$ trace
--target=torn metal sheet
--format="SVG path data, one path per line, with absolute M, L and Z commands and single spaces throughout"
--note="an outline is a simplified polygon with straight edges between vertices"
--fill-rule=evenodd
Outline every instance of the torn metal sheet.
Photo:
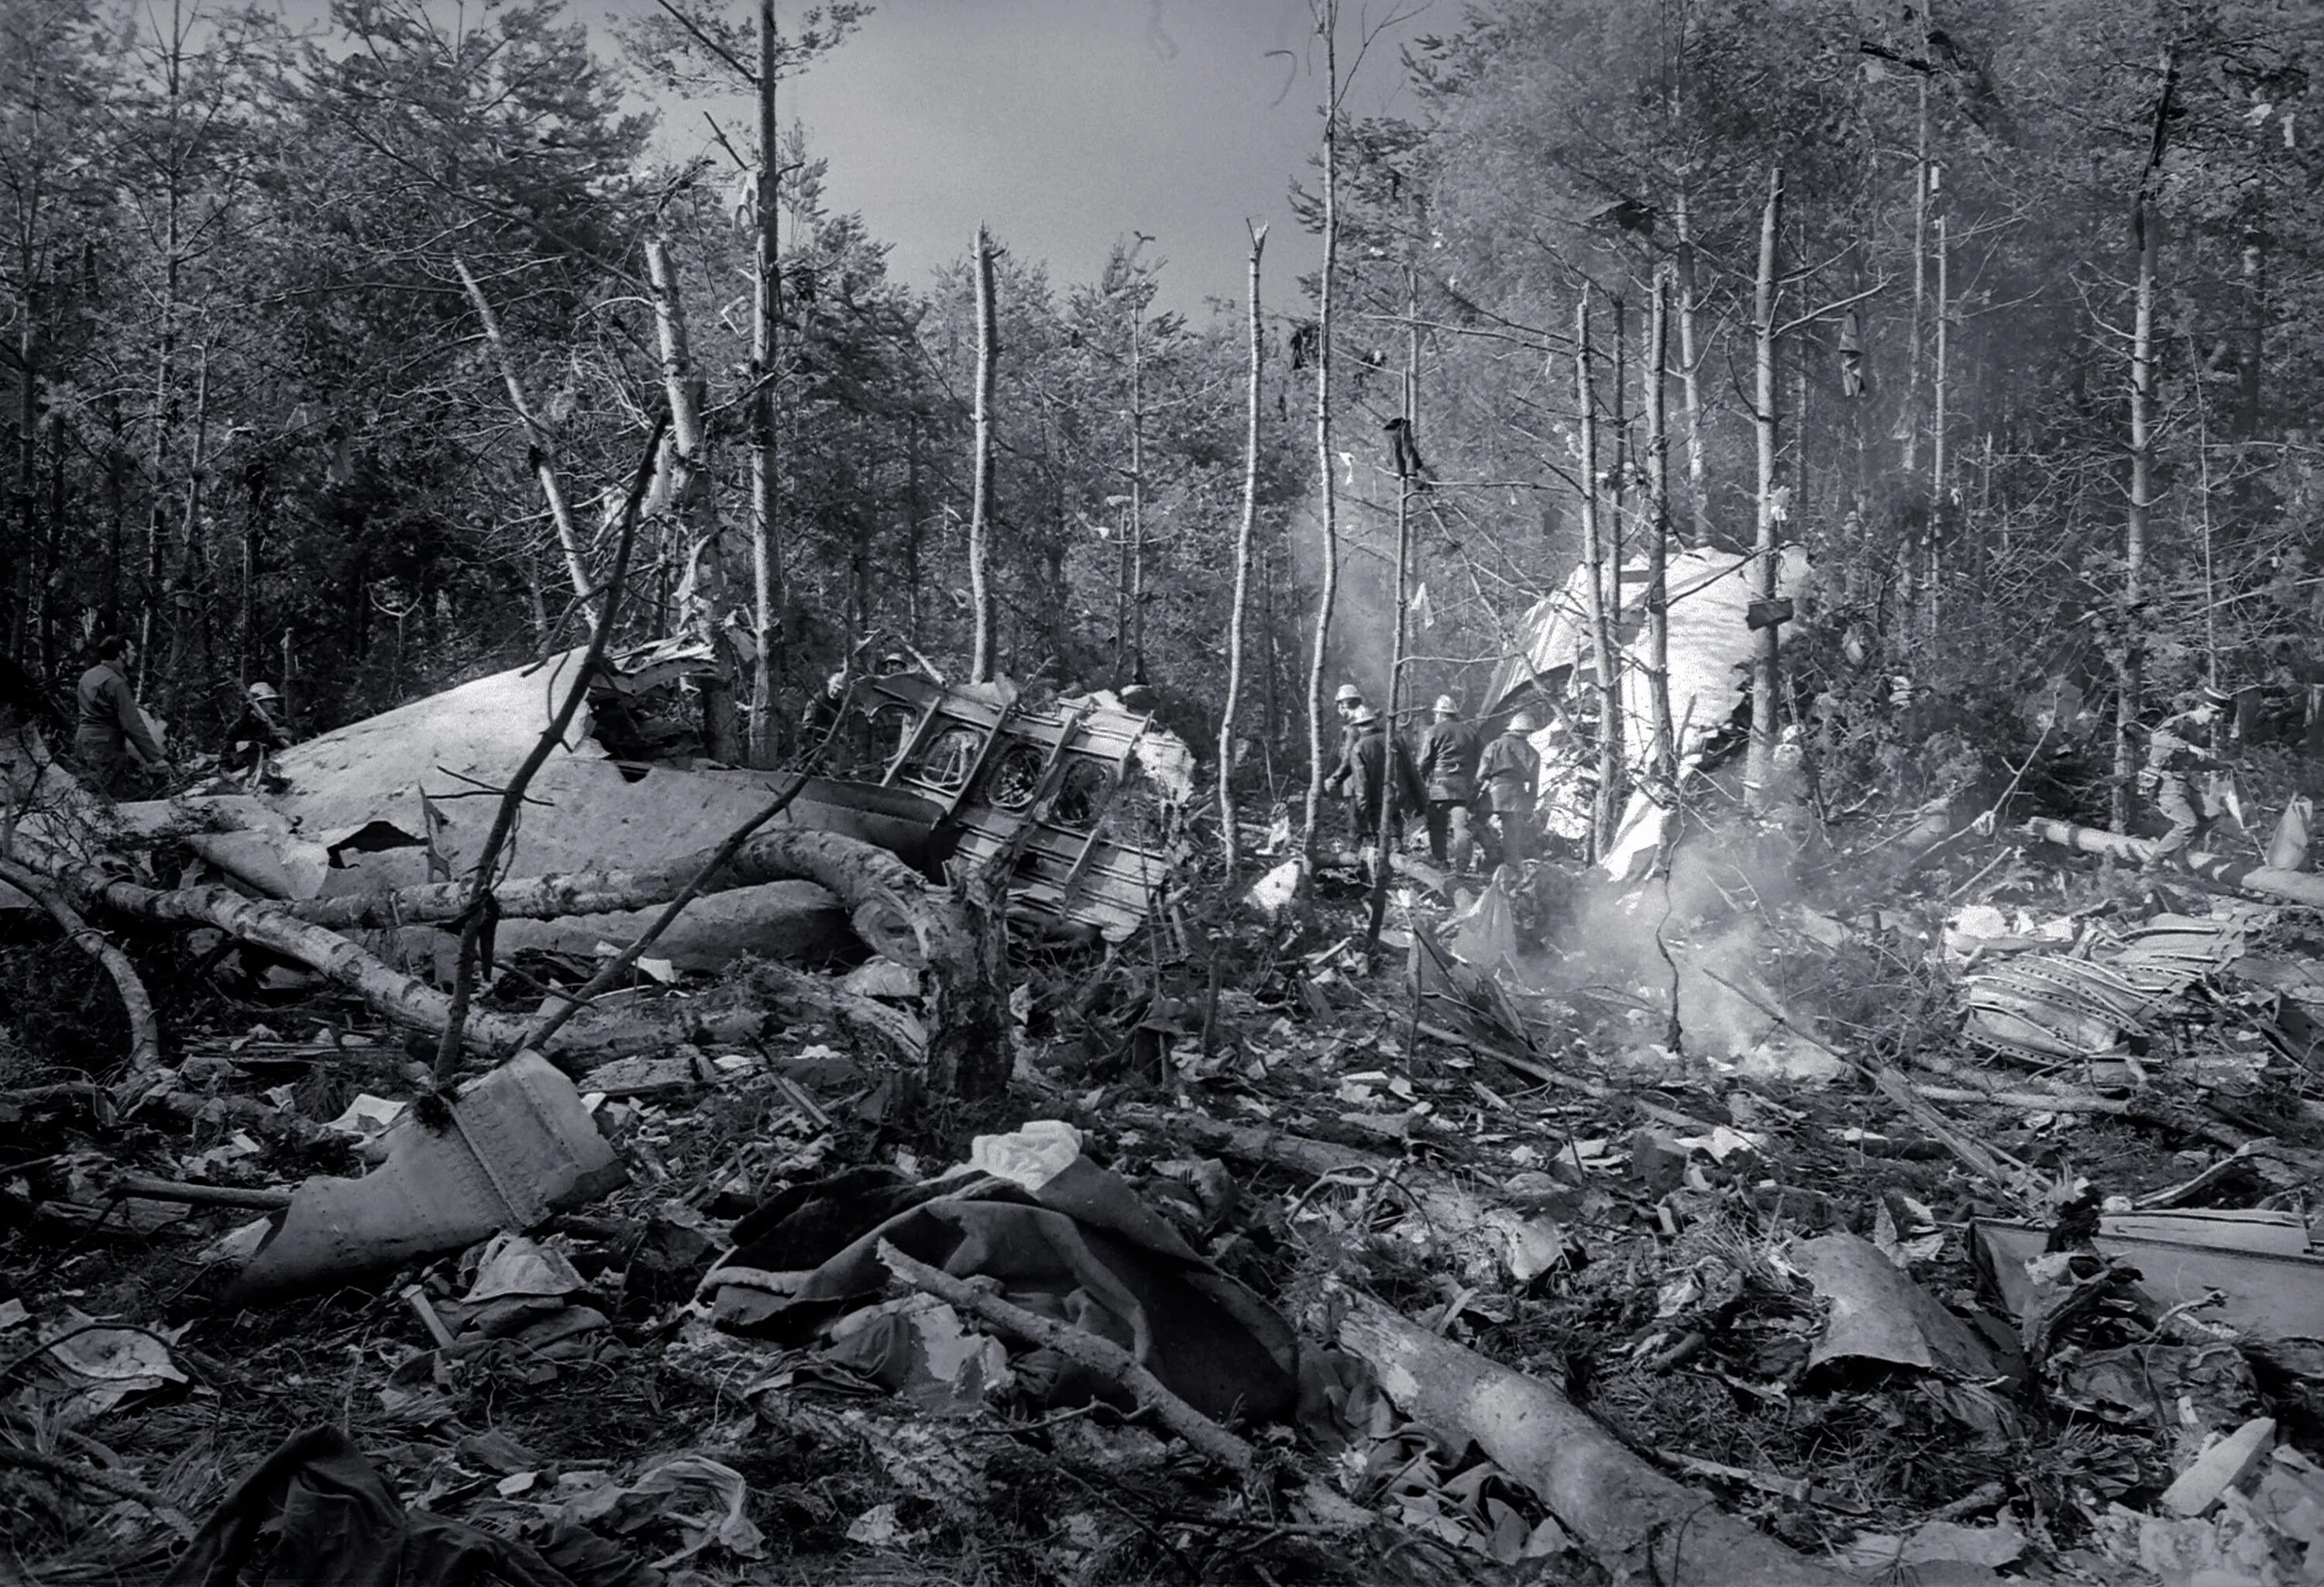
M 996 863 L 1005 872 L 1016 907 L 1034 916 L 1093 927 L 1110 940 L 1121 940 L 1152 918 L 1174 865 L 1171 846 L 1180 807 L 1192 792 L 1193 755 L 1183 741 L 1104 693 L 1033 706 L 1008 682 L 952 689 L 922 675 L 902 674 L 862 680 L 851 693 L 848 709 L 867 718 L 886 760 L 881 786 L 915 793 L 937 807 L 936 852 L 980 866 Z
M 1976 1379 L 1994 1376 L 1996 1368 L 1991 1351 L 1968 1326 L 1904 1273 L 1873 1243 L 1851 1233 L 1835 1233 L 1800 1242 L 1791 1259 L 1819 1296 L 1831 1303 L 1831 1313 L 1807 1361 L 1811 1370 L 1834 1360 L 1867 1360 Z
M 2116 1051 L 2132 1038 L 2145 1036 L 2149 1021 L 2201 977 L 2226 971 L 2240 958 L 2259 911 L 2236 911 L 2218 919 L 2164 914 L 2126 935 L 2117 946 L 2082 955 L 2057 953 L 2024 953 L 2006 958 L 1964 979 L 1962 991 L 1969 1011 L 1966 1034 L 1990 1046 L 2043 1057 L 2088 1058 Z
M 2261 1219 L 2195 1212 L 2102 1215 L 2095 1246 L 2102 1256 L 2128 1262 L 2139 1271 L 2139 1286 L 2160 1311 L 2201 1302 L 2214 1290 L 2223 1296 L 2220 1305 L 2195 1312 L 2203 1322 L 2225 1324 L 2248 1337 L 2264 1340 L 2324 1339 L 2324 1258 L 2310 1251 L 2297 1220 Z M 1981 1219 L 1974 1224 L 1975 1248 L 2010 1313 L 2021 1316 L 2036 1292 L 2025 1263 L 2043 1254 L 2046 1238 L 2043 1229 L 2022 1223 Z
M 1167 841 L 1192 787 L 1193 754 L 1185 743 L 1106 693 L 1033 707 L 1008 682 L 953 689 L 922 675 L 862 680 L 848 706 L 878 752 L 850 777 L 813 777 L 773 824 L 837 832 L 889 849 L 932 875 L 949 858 L 1002 864 L 1021 909 L 1121 938 L 1150 918 L 1171 866 Z M 576 649 L 541 663 L 493 674 L 305 742 L 278 757 L 283 789 L 263 796 L 204 796 L 123 807 L 134 831 L 178 836 L 233 881 L 263 897 L 302 899 L 390 890 L 471 870 L 507 786 L 554 716 L 582 653 Z M 662 645 L 630 653 L 592 685 L 589 701 L 535 774 L 507 853 L 512 878 L 652 865 L 711 848 L 780 792 L 788 774 L 611 753 L 669 738 L 646 718 L 649 698 L 710 666 L 695 647 Z M 714 964 L 745 950 L 791 959 L 821 951 L 844 929 L 821 889 L 780 881 L 695 900 L 664 940 L 667 955 L 689 967 Z M 503 923 L 500 944 L 581 951 L 635 937 L 648 914 Z
M 1757 574 L 1756 557 L 1703 549 L 1674 553 L 1666 563 L 1668 690 L 1681 774 L 1695 767 L 1711 739 L 1731 723 L 1748 693 L 1747 669 L 1757 641 L 1750 623 Z M 1517 649 L 1499 666 L 1488 692 L 1488 716 L 1513 707 L 1534 687 L 1587 708 L 1585 693 L 1595 687 L 1595 667 L 1589 631 L 1590 567 L 1577 567 L 1560 590 L 1534 605 L 1520 624 Z M 1620 648 L 1620 697 L 1632 786 L 1641 786 L 1654 736 L 1653 666 L 1646 620 L 1650 569 L 1643 561 L 1621 568 L 1617 636 Z M 1541 801 L 1555 827 L 1590 808 L 1596 766 L 1571 731 L 1552 721 L 1529 740 L 1543 760 Z M 1632 797 L 1602 866 L 1616 881 L 1628 880 L 1655 853 L 1670 824 L 1672 814 L 1640 794 Z M 1780 553 L 1775 571 L 1778 600 L 1789 602 L 1806 589 L 1812 571 L 1803 549 L 1794 545 Z
M 587 1112 L 574 1084 L 537 1054 L 524 1052 L 467 1086 L 452 1104 L 450 1126 L 438 1130 L 409 1112 L 381 1138 L 385 1161 L 361 1179 L 318 1176 L 301 1183 L 226 1296 L 229 1306 L 276 1300 L 391 1268 L 415 1258 L 459 1249 L 500 1231 L 531 1229 L 553 1212 L 586 1204 L 625 1181 L 625 1172 Z

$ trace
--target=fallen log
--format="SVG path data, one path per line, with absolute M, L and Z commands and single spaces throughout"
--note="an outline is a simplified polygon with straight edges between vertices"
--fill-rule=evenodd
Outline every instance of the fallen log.
M 216 883 L 165 891 L 109 876 L 93 867 L 56 860 L 50 873 L 87 906 L 154 920 L 206 925 L 300 964 L 355 992 L 384 1018 L 410 1029 L 439 1035 L 448 1025 L 451 999 L 417 978 L 394 969 L 362 946 L 326 928 L 294 918 L 277 902 L 252 899 Z M 528 1027 L 524 1021 L 479 1010 L 468 1015 L 466 1036 L 471 1045 L 490 1056 L 502 1056 L 518 1050 Z
M 776 965 L 757 973 L 792 997 L 875 1035 L 926 1070 L 931 1089 L 973 1098 L 996 1093 L 1007 1084 L 1010 1064 L 988 947 L 994 926 L 981 922 L 960 892 L 930 882 L 895 853 L 844 834 L 786 827 L 750 838 L 700 890 L 705 893 L 789 879 L 814 882 L 837 897 L 859 938 L 876 952 L 919 973 L 922 1010 L 918 1018 Z M 704 851 L 641 872 L 593 871 L 510 881 L 494 890 L 502 917 L 540 918 L 645 909 L 670 900 L 699 876 L 715 851 Z M 289 908 L 301 921 L 361 927 L 450 921 L 466 909 L 466 889 L 460 883 L 434 883 L 377 894 L 309 901 Z
M 114 1176 L 108 1186 L 113 1196 L 171 1202 L 192 1205 L 223 1206 L 265 1211 L 280 1210 L 291 1204 L 292 1194 L 289 1189 L 205 1185 L 161 1179 L 151 1176 L 126 1173 Z
M 1370 1363 L 1389 1398 L 1414 1418 L 1443 1433 L 1455 1448 L 1472 1441 L 1515 1480 L 1531 1488 L 1616 1580 L 1720 1582 L 1724 1587 L 1861 1587 L 1857 1579 L 1810 1559 L 1718 1508 L 1714 1500 L 1657 1471 L 1549 1384 L 1499 1366 L 1472 1350 L 1438 1337 L 1369 1296 L 1354 1296 L 1338 1330 L 1340 1344 Z
M 383 1017 L 410 1029 L 439 1036 L 449 1022 L 450 1000 L 446 994 L 392 967 L 362 946 L 331 931 L 294 918 L 276 901 L 252 899 L 217 884 L 164 891 L 108 875 L 97 868 L 51 854 L 40 857 L 48 875 L 81 907 L 155 920 L 206 925 L 300 964 L 355 992 Z M 567 1028 L 548 1056 L 563 1066 L 578 1069 L 616 1056 L 690 1039 L 689 1028 L 698 1024 L 698 1010 L 681 1008 L 661 1020 L 612 1019 Z M 464 1038 L 469 1047 L 489 1058 L 503 1057 L 521 1049 L 529 1025 L 513 1017 L 479 1010 L 466 1020 Z
M 840 899 L 858 933 L 874 951 L 909 964 L 918 960 L 918 902 L 934 891 L 919 873 L 890 852 L 837 834 L 806 828 L 783 828 L 754 835 L 698 891 L 698 897 L 788 879 L 814 881 Z M 667 903 L 700 872 L 715 851 L 707 850 L 637 871 L 608 868 L 504 881 L 493 891 L 499 916 L 505 919 L 549 919 L 646 910 Z M 440 881 L 393 890 L 294 901 L 285 907 L 300 920 L 341 930 L 447 923 L 460 918 L 467 905 L 465 882 Z
M 130 1027 L 130 1061 L 133 1075 L 156 1070 L 161 1066 L 158 1025 L 150 995 L 128 957 L 92 927 L 48 878 L 13 860 L 0 857 L 0 879 L 27 894 L 54 918 L 69 941 L 97 961 L 113 981 Z
M 1256 1453 L 1249 1442 L 1216 1424 L 1171 1390 L 1127 1349 L 1084 1329 L 1031 1313 L 974 1284 L 916 1259 L 882 1239 L 876 1248 L 881 1260 L 904 1283 L 965 1312 L 1033 1346 L 1047 1348 L 1117 1382 L 1193 1448 L 1240 1473 L 1250 1473 L 1256 1462 Z
M 2324 909 L 2324 877 L 2209 853 L 2190 853 L 2178 856 L 2175 865 L 2194 876 L 2264 899 Z M 2146 864 L 2155 860 L 2157 842 L 2075 825 L 2050 817 L 2035 817 L 2024 822 L 2018 829 L 2026 835 L 2089 853 Z
M 986 937 L 960 898 L 928 882 L 896 855 L 859 840 L 823 832 L 784 833 L 772 850 L 802 878 L 818 882 L 840 899 L 861 937 L 918 972 L 923 1012 L 918 1018 L 779 966 L 763 966 L 766 983 L 884 1040 L 924 1069 L 930 1090 L 974 1100 L 1006 1085 L 1010 1057 L 985 951 Z M 408 1029 L 439 1036 L 450 1022 L 452 999 L 327 927 L 300 918 L 281 901 L 254 899 L 217 884 L 164 891 L 133 882 L 52 852 L 32 853 L 34 867 L 79 907 L 152 919 L 208 925 L 304 965 L 355 992 L 383 1017 Z M 544 1056 L 571 1075 L 614 1056 L 695 1039 L 748 1040 L 762 1028 L 761 1011 L 696 1001 L 653 1016 L 585 1014 L 558 1029 Z M 464 1020 L 464 1044 L 490 1059 L 523 1050 L 531 1022 L 486 1010 L 471 1010 Z

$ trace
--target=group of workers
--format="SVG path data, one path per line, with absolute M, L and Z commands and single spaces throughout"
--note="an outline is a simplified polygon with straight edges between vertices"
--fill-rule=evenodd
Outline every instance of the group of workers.
M 1462 720 L 1458 705 L 1448 694 L 1436 697 L 1416 758 L 1399 734 L 1392 733 L 1353 683 L 1342 684 L 1333 703 L 1343 726 L 1339 763 L 1323 786 L 1346 801 L 1359 851 L 1378 842 L 1385 801 L 1389 841 L 1400 846 L 1406 822 L 1416 813 L 1425 819 L 1433 863 L 1457 872 L 1470 870 L 1476 847 L 1474 816 L 1482 816 L 1499 864 L 1522 865 L 1531 855 L 1541 760 L 1528 739 L 1537 725 L 1529 712 L 1517 712 L 1499 734 L 1484 741 L 1476 727 Z
M 134 641 L 109 635 L 97 644 L 95 662 L 80 676 L 75 690 L 74 747 L 82 779 L 89 787 L 114 798 L 139 792 L 141 782 L 158 774 L 165 778 L 173 769 L 171 760 L 135 697 L 130 676 L 135 661 Z M 259 680 L 246 688 L 240 713 L 225 733 L 224 769 L 258 787 L 274 781 L 272 755 L 291 744 L 291 735 L 282 716 L 281 693 L 271 684 Z
M 1515 712 L 1499 734 L 1486 740 L 1448 694 L 1436 697 L 1416 754 L 1351 683 L 1342 683 L 1333 703 L 1342 728 L 1338 763 L 1323 786 L 1346 802 L 1356 848 L 1366 851 L 1379 839 L 1385 802 L 1388 840 L 1400 847 L 1410 817 L 1424 818 L 1433 862 L 1458 872 L 1471 869 L 1480 826 L 1498 863 L 1521 865 L 1533 856 L 1541 760 L 1529 740 L 1537 725 L 1530 712 Z M 158 734 L 137 702 L 131 678 L 136 654 L 133 641 L 107 636 L 75 687 L 74 743 L 83 780 L 111 798 L 134 794 L 143 781 L 173 769 Z M 2201 775 L 2224 768 L 2207 746 L 2227 697 L 2210 687 L 2182 697 L 2180 709 L 2152 730 L 2139 784 L 2167 827 L 2149 867 L 2177 862 L 2222 813 L 2218 793 Z M 257 788 L 279 786 L 272 757 L 292 743 L 278 689 L 263 680 L 251 684 L 224 740 L 223 768 Z M 817 743 L 836 730 L 848 678 L 841 670 L 809 701 L 800 721 L 803 743 Z M 881 674 L 905 670 L 908 663 L 899 656 L 882 659 Z M 29 722 L 34 712 L 22 707 L 7 713 Z M 39 692 L 26 674 L 28 697 Z

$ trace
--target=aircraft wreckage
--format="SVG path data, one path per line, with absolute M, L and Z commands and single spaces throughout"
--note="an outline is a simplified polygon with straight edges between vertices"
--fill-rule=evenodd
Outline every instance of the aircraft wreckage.
M 1035 701 L 1009 681 L 954 687 L 921 672 L 855 680 L 812 776 L 770 826 L 833 832 L 887 849 L 933 880 L 952 862 L 1000 869 L 1017 918 L 1062 932 L 1121 940 L 1157 914 L 1176 857 L 1181 807 L 1191 793 L 1193 756 L 1185 743 L 1109 693 Z M 297 904 L 305 918 L 377 927 L 375 900 L 471 873 L 504 789 L 550 722 L 583 652 L 495 673 L 309 740 L 280 754 L 268 789 L 188 795 L 121 807 L 133 836 L 177 839 L 237 890 Z M 698 756 L 683 686 L 711 665 L 700 649 L 663 644 L 632 652 L 592 681 L 586 706 L 529 784 L 501 885 L 612 867 L 638 872 L 711 849 L 789 782 L 790 771 L 736 769 Z M 706 968 L 748 950 L 771 958 L 807 957 L 846 937 L 847 917 L 832 895 L 812 881 L 779 879 L 701 896 L 657 943 L 656 953 L 682 967 Z M 502 921 L 498 945 L 587 953 L 632 939 L 658 911 L 640 909 Z M 405 957 L 440 950 L 439 932 L 398 932 Z

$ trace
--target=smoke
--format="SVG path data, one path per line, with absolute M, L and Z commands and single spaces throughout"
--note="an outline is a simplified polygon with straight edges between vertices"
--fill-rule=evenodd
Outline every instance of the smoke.
M 1566 954 L 1561 975 L 1582 1003 L 1603 1002 L 1630 1010 L 1631 1051 L 1641 1052 L 1664 1042 L 1674 982 L 1683 1047 L 1688 1055 L 1796 1073 L 1795 1040 L 1754 1001 L 1781 1009 L 1781 992 L 1765 980 L 1785 913 L 1804 901 L 1790 844 L 1780 833 L 1765 833 L 1739 818 L 1724 824 L 1693 826 L 1674 850 L 1667 875 L 1623 892 L 1599 890 L 1581 894 L 1569 928 L 1554 945 Z
M 1338 511 L 1340 579 L 1326 650 L 1326 694 L 1341 681 L 1354 682 L 1375 706 L 1387 707 L 1397 617 L 1394 512 L 1354 498 L 1342 468 Z M 1312 646 L 1314 607 L 1323 577 L 1320 496 L 1313 493 L 1291 522 L 1289 532 L 1293 570 L 1306 601 L 1296 620 L 1304 636 Z M 1469 669 L 1436 663 L 1409 663 L 1404 673 L 1403 702 L 1407 712 L 1447 691 L 1476 708 L 1489 667 Z M 1438 632 L 1420 630 L 1416 623 L 1406 629 L 1407 654 L 1431 653 L 1448 648 Z M 1419 518 L 1415 520 L 1412 595 L 1429 576 Z M 1352 469 L 1360 484 L 1384 477 L 1358 457 Z

